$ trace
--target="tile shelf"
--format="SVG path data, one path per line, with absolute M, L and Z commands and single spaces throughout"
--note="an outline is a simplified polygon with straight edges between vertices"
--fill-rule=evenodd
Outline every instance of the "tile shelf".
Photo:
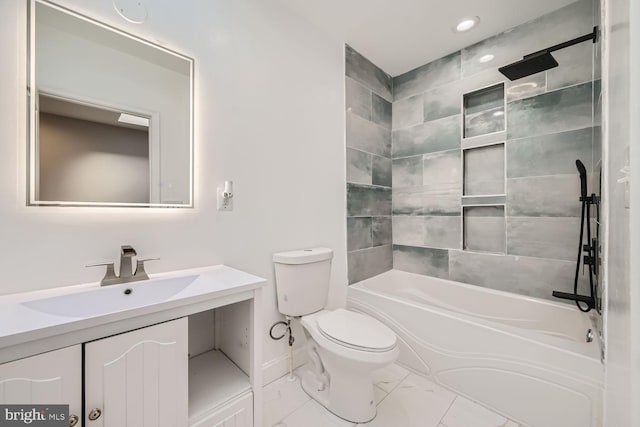
M 493 195 L 461 195 L 461 203 L 462 207 L 477 206 L 497 206 L 506 204 L 506 194 L 497 194 Z
M 462 138 L 461 145 L 462 150 L 478 148 L 505 143 L 507 138 L 507 134 L 505 130 L 473 137 L 466 138 Z

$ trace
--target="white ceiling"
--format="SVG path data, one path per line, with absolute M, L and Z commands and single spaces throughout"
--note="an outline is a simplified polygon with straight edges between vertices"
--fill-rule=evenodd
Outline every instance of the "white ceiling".
M 333 36 L 347 43 L 392 76 L 398 75 L 508 29 L 570 4 L 576 0 L 366 0 L 278 0 L 297 13 Z M 467 16 L 480 16 L 480 25 L 465 34 L 455 33 L 451 30 L 461 18 Z
M 131 124 L 117 121 L 121 113 L 120 111 L 113 110 L 70 101 L 65 99 L 47 95 L 43 93 L 39 93 L 38 104 L 38 111 L 42 113 L 46 113 L 69 118 L 127 128 L 148 132 L 148 127 Z

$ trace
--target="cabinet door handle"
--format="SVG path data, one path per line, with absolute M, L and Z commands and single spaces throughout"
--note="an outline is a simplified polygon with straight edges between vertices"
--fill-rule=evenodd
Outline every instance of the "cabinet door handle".
M 96 408 L 93 408 L 88 415 L 88 419 L 92 421 L 96 420 L 101 416 L 102 412 L 100 409 Z
M 69 426 L 72 427 L 76 426 L 78 424 L 79 418 L 77 415 L 73 414 L 69 416 Z

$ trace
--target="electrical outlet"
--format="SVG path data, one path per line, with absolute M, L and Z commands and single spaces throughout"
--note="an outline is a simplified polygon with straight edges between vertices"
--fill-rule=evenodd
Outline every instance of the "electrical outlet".
M 233 198 L 231 197 L 224 197 L 224 189 L 220 187 L 217 190 L 217 210 L 220 211 L 232 211 L 233 209 Z
M 243 348 L 249 348 L 250 345 L 249 340 L 249 328 L 244 328 L 241 340 L 240 346 Z

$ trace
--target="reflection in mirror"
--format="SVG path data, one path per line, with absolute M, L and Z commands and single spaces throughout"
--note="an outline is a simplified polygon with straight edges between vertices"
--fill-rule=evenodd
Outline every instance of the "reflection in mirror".
M 42 0 L 33 0 L 30 11 L 30 132 L 29 203 L 37 205 L 79 205 L 192 207 L 192 86 L 193 60 Z
M 39 96 L 38 118 L 39 124 L 39 173 L 36 194 L 39 200 L 50 200 L 70 202 L 81 200 L 109 203 L 150 203 L 149 184 L 149 118 L 136 116 L 45 95 L 41 92 Z

